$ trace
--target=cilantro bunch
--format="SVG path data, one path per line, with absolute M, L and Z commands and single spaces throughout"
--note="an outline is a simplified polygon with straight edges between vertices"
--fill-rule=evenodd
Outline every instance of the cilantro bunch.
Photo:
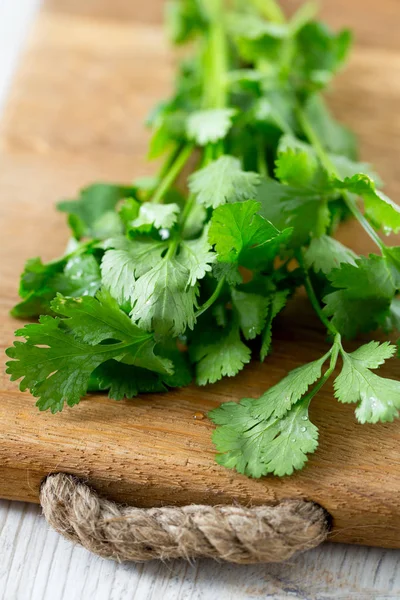
M 271 351 L 274 321 L 298 287 L 304 286 L 310 301 L 328 333 L 329 345 L 325 356 L 292 371 L 259 398 L 224 404 L 209 415 L 217 426 L 213 436 L 219 463 L 256 478 L 270 473 L 282 476 L 301 468 L 318 444 L 318 431 L 307 415 L 311 401 L 341 363 L 341 370 L 333 384 L 338 401 L 356 404 L 355 414 L 360 423 L 390 422 L 400 413 L 400 382 L 377 376 L 376 369 L 397 352 L 394 344 L 371 341 L 349 354 L 345 340 L 381 328 L 387 332 L 400 329 L 400 247 L 386 245 L 381 235 L 400 231 L 400 208 L 381 191 L 381 182 L 369 165 L 358 162 L 355 137 L 332 117 L 321 94 L 345 62 L 352 40 L 348 30 L 336 34 L 315 19 L 314 6 L 306 4 L 288 21 L 274 0 L 182 0 L 167 2 L 167 25 L 175 44 L 190 44 L 190 52 L 180 65 L 174 95 L 154 109 L 148 121 L 153 130 L 148 157 L 162 159 L 159 175 L 126 185 L 94 184 L 82 191 L 78 199 L 60 202 L 58 208 L 67 214 L 72 237 L 64 256 L 44 265 L 39 258 L 29 260 L 21 277 L 20 300 L 11 313 L 16 317 L 40 320 L 15 332 L 24 339 L 8 350 L 8 374 L 36 397 L 39 410 L 61 411 L 65 403 L 72 407 L 90 391 L 106 390 L 116 400 L 187 385 L 194 379 L 199 386 L 236 375 L 255 355 L 263 362 Z M 332 237 L 341 221 L 352 216 L 376 244 L 377 253 L 360 257 Z

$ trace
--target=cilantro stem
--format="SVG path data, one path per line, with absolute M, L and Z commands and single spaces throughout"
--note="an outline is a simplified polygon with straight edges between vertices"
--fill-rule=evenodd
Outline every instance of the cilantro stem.
M 284 24 L 286 20 L 283 12 L 276 0 L 251 0 L 254 7 L 267 19 L 272 22 L 280 24 Z
M 341 346 L 341 336 L 338 332 L 335 336 L 335 340 L 330 352 L 330 364 L 327 370 L 318 382 L 314 387 L 305 397 L 300 403 L 309 405 L 311 401 L 314 397 L 321 389 L 329 379 L 334 371 L 335 370 Z
M 195 316 L 196 319 L 209 309 L 214 303 L 218 298 L 220 294 L 225 283 L 225 277 L 223 277 L 218 283 L 218 284 L 213 293 L 207 301 L 196 311 Z
M 320 161 L 329 174 L 336 178 L 340 178 L 336 168 L 322 144 L 320 139 L 302 108 L 298 105 L 297 110 L 297 115 L 301 126 L 306 136 L 313 147 Z M 386 246 L 379 236 L 359 209 L 356 203 L 349 192 L 343 191 L 343 197 L 344 201 L 352 214 L 361 225 L 369 236 L 379 248 L 383 252 Z
M 309 273 L 304 261 L 303 255 L 300 250 L 296 255 L 301 268 L 304 274 L 304 286 L 310 301 L 316 313 L 323 324 L 324 324 L 328 331 L 330 333 L 334 336 L 338 336 L 338 331 L 328 318 L 324 314 L 317 297 L 315 292 L 310 278 Z
M 193 146 L 189 144 L 185 145 L 172 164 L 165 176 L 160 183 L 155 192 L 151 200 L 153 204 L 161 203 L 165 195 L 173 184 L 176 179 L 187 162 L 192 154 L 193 150 Z
M 203 106 L 208 109 L 213 108 L 224 108 L 227 103 L 227 83 L 228 61 L 228 49 L 225 29 L 224 28 L 224 13 L 222 0 L 203 0 L 207 12 L 210 20 L 210 25 L 208 35 L 205 41 L 205 45 L 203 58 L 204 72 L 205 72 L 203 90 Z

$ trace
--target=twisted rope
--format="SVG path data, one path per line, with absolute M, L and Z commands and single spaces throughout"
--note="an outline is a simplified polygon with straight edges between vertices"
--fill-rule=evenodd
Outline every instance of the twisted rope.
M 52 527 L 68 539 L 103 557 L 121 561 L 145 561 L 153 559 L 165 559 L 205 557 L 242 564 L 280 562 L 289 559 L 294 553 L 315 547 L 325 540 L 329 530 L 329 516 L 324 509 L 315 503 L 298 500 L 286 500 L 275 506 L 261 506 L 249 508 L 238 506 L 210 506 L 194 505 L 145 509 L 123 506 L 99 497 L 96 492 L 73 476 L 61 473 L 48 476 L 42 485 L 40 499 L 45 517 Z

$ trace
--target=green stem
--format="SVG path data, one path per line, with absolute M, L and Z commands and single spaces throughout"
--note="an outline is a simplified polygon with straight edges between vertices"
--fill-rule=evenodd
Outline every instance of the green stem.
M 198 318 L 200 316 L 210 308 L 218 298 L 221 292 L 225 282 L 225 277 L 223 277 L 218 283 L 218 284 L 213 293 L 210 297 L 198 310 L 195 314 L 195 318 Z
M 224 108 L 227 103 L 227 83 L 228 61 L 228 47 L 224 23 L 224 9 L 222 0 L 203 0 L 210 21 L 210 25 L 208 35 L 205 40 L 205 45 L 203 57 L 204 78 L 203 97 L 203 105 L 205 109 L 216 108 Z
M 316 395 L 329 379 L 335 370 L 341 346 L 341 337 L 338 332 L 335 337 L 334 343 L 331 350 L 330 357 L 330 364 L 327 370 L 322 377 L 310 392 L 305 397 L 303 402 L 309 405 L 314 396 Z
M 172 164 L 167 173 L 160 183 L 153 196 L 151 202 L 155 204 L 160 203 L 163 201 L 165 195 L 172 185 L 180 173 L 186 163 L 189 159 L 193 151 L 192 145 L 185 145 Z
M 307 294 L 312 305 L 316 313 L 323 324 L 324 324 L 328 331 L 330 333 L 334 336 L 338 336 L 338 331 L 325 315 L 322 310 L 318 299 L 316 295 L 310 279 L 308 271 L 305 265 L 303 255 L 301 251 L 297 254 L 297 258 L 300 265 L 304 274 L 304 284 Z
M 256 9 L 267 19 L 272 22 L 280 24 L 284 24 L 286 20 L 285 16 L 277 1 L 275 0 L 251 0 L 251 2 Z
M 330 175 L 336 178 L 340 178 L 336 168 L 322 144 L 319 138 L 302 108 L 298 106 L 296 111 L 299 122 L 307 138 L 314 149 L 321 163 Z M 365 217 L 361 212 L 350 193 L 344 191 L 342 195 L 345 203 L 352 214 L 359 222 L 369 236 L 379 248 L 382 252 L 386 247 L 384 243 Z

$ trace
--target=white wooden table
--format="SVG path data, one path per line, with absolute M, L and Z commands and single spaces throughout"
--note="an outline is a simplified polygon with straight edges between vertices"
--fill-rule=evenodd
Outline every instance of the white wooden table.
M 14 502 L 0 501 L 0 600 L 160 600 L 229 600 L 259 598 L 279 600 L 289 598 L 308 600 L 369 600 L 400 599 L 400 551 L 392 551 L 327 544 L 283 565 L 244 567 L 200 561 L 193 564 L 177 561 L 166 565 L 155 562 L 144 565 L 121 565 L 95 557 L 80 547 L 75 547 L 49 529 L 37 506 Z M 1 108 L 17 57 L 31 19 L 39 0 L 0 0 L 0 104 Z

